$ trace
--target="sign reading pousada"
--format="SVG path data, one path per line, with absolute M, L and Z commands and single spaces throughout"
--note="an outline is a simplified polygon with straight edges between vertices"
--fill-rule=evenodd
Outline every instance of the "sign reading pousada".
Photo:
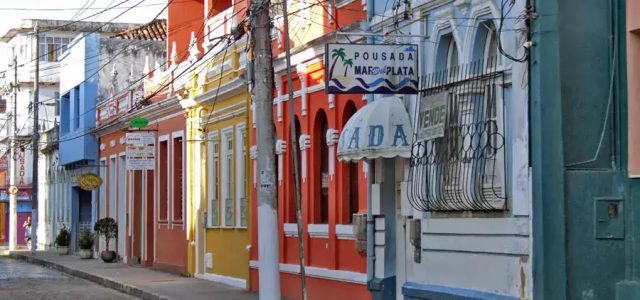
M 325 51 L 325 88 L 327 94 L 418 94 L 418 46 L 409 44 L 341 44 L 327 43 Z

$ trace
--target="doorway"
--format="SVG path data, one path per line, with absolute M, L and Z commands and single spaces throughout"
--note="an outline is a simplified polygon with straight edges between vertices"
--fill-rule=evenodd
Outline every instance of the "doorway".
M 133 188 L 134 192 L 132 201 L 133 205 L 132 217 L 132 246 L 131 265 L 137 266 L 142 264 L 142 260 L 143 228 L 144 213 L 143 215 L 143 193 L 144 189 L 143 184 L 143 172 L 138 170 L 133 171 Z

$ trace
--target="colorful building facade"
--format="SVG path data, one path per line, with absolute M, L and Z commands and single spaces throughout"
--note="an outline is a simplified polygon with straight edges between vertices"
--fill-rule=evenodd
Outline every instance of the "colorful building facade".
M 342 72 L 349 66 L 341 65 L 332 66 L 333 62 L 324 61 L 325 42 L 348 42 L 348 37 L 337 35 L 338 29 L 348 32 L 360 29 L 360 20 L 364 19 L 363 4 L 358 1 L 344 1 L 335 5 L 328 4 L 312 5 L 301 3 L 290 4 L 289 12 L 292 67 L 294 71 L 291 78 L 293 87 L 294 117 L 290 117 L 289 89 L 287 80 L 282 29 L 282 14 L 274 16 L 273 42 L 275 82 L 274 95 L 274 122 L 277 130 L 276 153 L 279 235 L 279 244 L 281 292 L 283 297 L 301 299 L 301 291 L 298 242 L 300 237 L 304 244 L 306 288 L 309 299 L 370 299 L 371 295 L 366 289 L 366 251 L 357 249 L 356 230 L 353 221 L 367 212 L 366 168 L 364 163 L 337 163 L 336 150 L 339 133 L 352 115 L 367 103 L 361 95 L 326 95 L 325 90 L 325 69 L 333 69 L 337 72 Z M 298 141 L 302 204 L 301 211 L 304 236 L 298 237 L 295 209 L 295 199 L 291 139 Z M 253 229 L 251 255 L 251 290 L 258 290 L 259 247 L 257 234 L 258 218 L 256 212 L 252 216 Z M 257 151 L 254 125 L 257 116 L 253 115 L 252 159 L 255 161 Z M 257 194 L 255 164 L 253 164 L 253 195 Z M 298 136 L 292 137 L 289 130 L 293 122 Z M 252 210 L 257 212 L 257 204 L 254 200 Z
M 196 245 L 190 264 L 195 277 L 227 284 L 245 289 L 249 289 L 249 259 L 251 244 L 250 210 L 252 199 L 250 191 L 249 154 L 251 134 L 249 122 L 250 100 L 248 95 L 246 70 L 248 53 L 248 43 L 246 34 L 236 40 L 228 37 L 238 25 L 248 2 L 239 2 L 232 6 L 232 1 L 206 1 L 208 15 L 205 24 L 206 34 L 202 43 L 204 55 L 196 64 L 188 93 L 180 103 L 188 110 L 187 135 L 189 139 L 188 148 L 189 198 L 193 200 L 194 223 L 193 236 L 189 239 Z

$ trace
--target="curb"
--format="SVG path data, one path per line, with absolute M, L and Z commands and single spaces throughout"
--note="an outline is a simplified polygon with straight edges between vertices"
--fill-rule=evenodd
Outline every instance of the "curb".
M 47 261 L 33 256 L 18 254 L 12 251 L 9 256 L 14 259 L 38 265 L 59 271 L 73 276 L 90 281 L 108 288 L 116 290 L 126 294 L 148 300 L 177 300 L 169 297 L 159 295 L 139 288 L 138 287 L 122 283 L 108 278 L 102 277 L 86 272 L 74 269 L 58 264 Z

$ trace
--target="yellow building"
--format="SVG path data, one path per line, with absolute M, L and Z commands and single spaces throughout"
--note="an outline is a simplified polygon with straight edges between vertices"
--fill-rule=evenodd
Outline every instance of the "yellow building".
M 218 44 L 205 45 L 205 54 L 203 58 L 203 67 L 195 70 L 188 88 L 188 98 L 181 101 L 188 114 L 187 133 L 189 140 L 187 153 L 188 167 L 188 176 L 187 195 L 192 201 L 189 241 L 191 245 L 189 256 L 189 270 L 195 277 L 227 284 L 242 288 L 249 288 L 251 233 L 251 211 L 249 155 L 251 129 L 249 121 L 251 102 L 247 88 L 246 69 L 248 48 L 246 36 L 234 43 L 224 41 Z M 216 20 L 212 17 L 206 27 L 216 27 Z M 232 8 L 217 16 L 232 13 Z M 220 19 L 227 20 L 232 15 Z

